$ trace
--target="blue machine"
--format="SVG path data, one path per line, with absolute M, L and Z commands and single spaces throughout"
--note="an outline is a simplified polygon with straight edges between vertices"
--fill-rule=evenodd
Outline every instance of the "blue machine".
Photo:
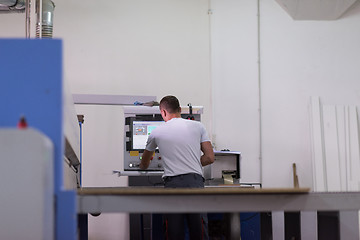
M 65 97 L 63 85 L 62 40 L 28 39 L 0 39 L 0 128 L 11 128 L 16 127 L 19 120 L 23 115 L 26 118 L 28 125 L 40 131 L 50 138 L 54 145 L 54 185 L 55 207 L 55 239 L 60 240 L 64 239 L 69 240 L 77 238 L 77 225 L 76 190 L 65 190 L 64 185 L 63 161 L 65 146 L 64 119 Z M 76 122 L 76 116 L 74 118 Z

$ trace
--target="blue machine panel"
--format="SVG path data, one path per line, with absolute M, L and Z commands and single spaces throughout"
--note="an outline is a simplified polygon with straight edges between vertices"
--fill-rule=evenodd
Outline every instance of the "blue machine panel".
M 21 115 L 26 118 L 28 125 L 41 131 L 51 139 L 55 147 L 54 172 L 54 176 L 56 204 L 55 215 L 56 213 L 56 224 L 55 229 L 56 239 L 76 239 L 77 214 L 76 211 L 76 195 L 74 191 L 64 191 L 63 186 L 63 159 L 64 147 L 63 112 L 63 75 L 62 52 L 62 41 L 51 39 L 0 39 L 0 127 L 16 127 Z

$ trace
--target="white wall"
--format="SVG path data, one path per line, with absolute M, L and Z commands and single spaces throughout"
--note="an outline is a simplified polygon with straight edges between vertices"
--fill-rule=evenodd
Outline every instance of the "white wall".
M 65 55 L 65 77 L 71 82 L 73 91 L 77 93 L 82 93 L 136 95 L 146 95 L 157 96 L 159 100 L 165 95 L 173 94 L 179 97 L 180 102 L 184 105 L 190 102 L 194 105 L 204 105 L 207 110 L 204 116 L 209 128 L 211 115 L 210 108 L 209 55 L 209 42 L 207 6 L 207 0 L 190 1 L 162 0 L 149 1 L 143 0 L 131 1 L 127 0 L 117 1 L 94 1 L 80 2 L 65 0 L 57 3 L 54 35 L 64 39 Z
M 212 11 L 211 20 L 211 52 L 213 91 L 213 141 L 217 150 L 228 149 L 242 152 L 241 177 L 241 182 L 260 182 L 259 137 L 259 114 L 258 110 L 259 104 L 258 74 L 257 37 L 257 1 L 221 0 L 211 0 L 211 7 Z
M 5 14 L 0 14 L 0 37 L 3 38 L 25 38 L 25 14 L 23 13 L 13 13 L 9 14 L 7 13 Z
M 204 120 L 209 130 L 211 126 L 211 90 L 209 56 L 209 32 L 207 9 L 207 0 L 195 1 L 158 0 L 154 1 L 142 0 L 131 1 L 127 0 L 107 2 L 92 1 L 82 2 L 66 1 L 56 2 L 55 28 L 54 35 L 64 39 L 64 59 L 65 77 L 71 84 L 73 93 L 135 95 L 144 95 L 157 96 L 159 101 L 164 95 L 172 94 L 177 96 L 182 104 L 204 105 L 205 109 Z M 112 174 L 112 170 L 119 170 L 123 168 L 123 123 L 121 107 L 111 106 L 77 106 L 77 111 L 85 115 L 84 132 L 84 165 L 83 186 L 124 186 L 128 182 L 126 177 L 119 178 Z M 98 217 L 89 217 L 89 239 L 129 239 L 128 218 L 127 214 L 102 214 Z
M 240 151 L 244 154 L 242 176 L 245 181 L 262 181 L 265 187 L 292 187 L 292 163 L 297 162 L 300 186 L 312 187 L 310 120 L 308 106 L 311 96 L 319 96 L 325 104 L 359 105 L 360 95 L 360 69 L 357 65 L 360 61 L 360 5 L 356 5 L 340 19 L 335 21 L 295 21 L 274 1 L 260 0 L 260 33 L 261 85 L 258 84 L 257 13 L 257 2 L 252 0 L 210 0 L 213 15 L 208 16 L 208 0 L 153 0 L 125 0 L 109 2 L 90 1 L 82 2 L 64 0 L 56 2 L 54 26 L 54 36 L 64 39 L 64 61 L 65 77 L 69 82 L 74 93 L 140 95 L 154 95 L 159 99 L 166 94 L 176 94 L 183 104 L 203 105 L 205 109 L 204 122 L 211 133 L 218 150 L 225 148 Z M 121 165 L 121 154 L 116 143 L 121 144 L 113 119 L 120 119 L 119 110 L 115 107 L 77 106 L 79 113 L 85 113 L 84 136 L 84 167 L 88 169 L 84 174 L 84 182 L 90 186 L 126 184 L 126 180 L 107 175 L 111 169 Z M 108 214 L 90 220 L 91 239 L 104 239 L 127 238 L 126 226 L 118 227 L 126 221 L 126 216 Z M 0 17 L 0 37 L 22 37 L 24 33 L 24 15 L 3 13 Z M 261 89 L 262 140 L 259 133 L 258 90 Z M 114 235 L 105 233 L 104 228 L 114 229 Z M 259 158 L 262 149 L 262 172 Z
M 292 186 L 291 175 L 291 162 L 297 162 L 300 186 L 312 186 L 311 147 L 308 104 L 310 103 L 310 96 L 320 96 L 321 101 L 327 104 L 350 105 L 360 105 L 360 69 L 358 65 L 360 61 L 360 50 L 359 46 L 360 32 L 355 29 L 360 29 L 360 5 L 358 4 L 344 15 L 341 19 L 334 21 L 295 21 L 274 1 L 261 0 L 261 19 L 260 23 L 261 35 L 261 69 L 263 96 L 262 102 L 263 110 L 263 181 L 265 186 Z
M 100 106 L 76 105 L 76 111 L 80 114 L 84 114 L 84 124 L 82 125 L 83 141 L 82 185 L 84 187 L 114 187 L 127 186 L 127 177 L 118 177 L 118 175 L 113 173 L 114 170 L 120 170 L 124 167 L 122 166 L 123 150 L 123 129 L 124 121 L 122 108 L 119 106 Z M 89 220 L 88 225 L 89 233 L 89 239 L 129 239 L 129 221 L 128 214 L 103 213 L 96 217 L 88 215 Z
M 360 56 L 358 44 L 360 34 L 357 30 L 360 24 L 360 7 L 358 3 L 340 19 L 336 21 L 295 21 L 274 1 L 260 0 L 260 17 L 258 22 L 256 1 L 212 0 L 211 34 L 213 97 L 213 126 L 214 141 L 217 147 L 243 151 L 242 180 L 253 182 L 261 180 L 264 187 L 293 187 L 292 172 L 292 163 L 297 163 L 300 186 L 312 187 L 310 119 L 308 106 L 311 96 L 319 96 L 324 103 L 344 105 L 359 105 L 360 91 L 360 83 L 358 79 L 360 69 L 357 66 Z M 261 92 L 261 139 L 259 121 L 259 92 Z M 257 65 L 259 49 L 260 50 L 260 69 Z M 259 38 L 260 49 L 256 46 Z
M 210 80 L 208 0 L 154 0 L 88 1 L 84 2 L 63 0 L 55 2 L 56 6 L 54 16 L 54 37 L 63 39 L 64 51 L 64 77 L 68 81 L 73 93 L 135 95 L 144 95 L 157 96 L 159 101 L 164 95 L 171 94 L 176 95 L 184 106 L 188 103 L 205 107 L 203 119 L 206 126 L 211 132 L 211 84 Z M 83 126 L 84 137 L 83 164 L 83 186 L 119 186 L 126 185 L 127 179 L 124 177 L 118 178 L 110 172 L 122 167 L 122 140 L 123 132 L 118 130 L 123 124 L 119 107 L 91 106 L 77 106 L 78 114 L 85 114 L 85 122 Z M 98 217 L 89 217 L 89 239 L 125 239 L 129 238 L 127 214 L 102 214 Z M 1 14 L 0 19 L 0 37 L 24 37 L 25 14 Z

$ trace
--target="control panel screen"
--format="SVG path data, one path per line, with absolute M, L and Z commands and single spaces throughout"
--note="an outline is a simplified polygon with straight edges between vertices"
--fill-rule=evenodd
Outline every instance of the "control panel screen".
M 155 128 L 164 123 L 164 121 L 133 121 L 132 126 L 132 149 L 137 149 L 141 150 L 145 149 L 148 137 Z

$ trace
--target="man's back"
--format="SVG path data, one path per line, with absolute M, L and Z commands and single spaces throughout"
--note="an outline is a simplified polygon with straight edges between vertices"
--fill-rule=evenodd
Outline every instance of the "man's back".
M 147 150 L 152 151 L 158 146 L 159 148 L 160 154 L 164 162 L 164 176 L 172 176 L 190 173 L 196 173 L 202 176 L 202 168 L 200 160 L 201 154 L 201 142 L 210 141 L 204 127 L 200 122 L 178 118 L 174 118 L 152 131 L 152 132 L 148 139 Z

